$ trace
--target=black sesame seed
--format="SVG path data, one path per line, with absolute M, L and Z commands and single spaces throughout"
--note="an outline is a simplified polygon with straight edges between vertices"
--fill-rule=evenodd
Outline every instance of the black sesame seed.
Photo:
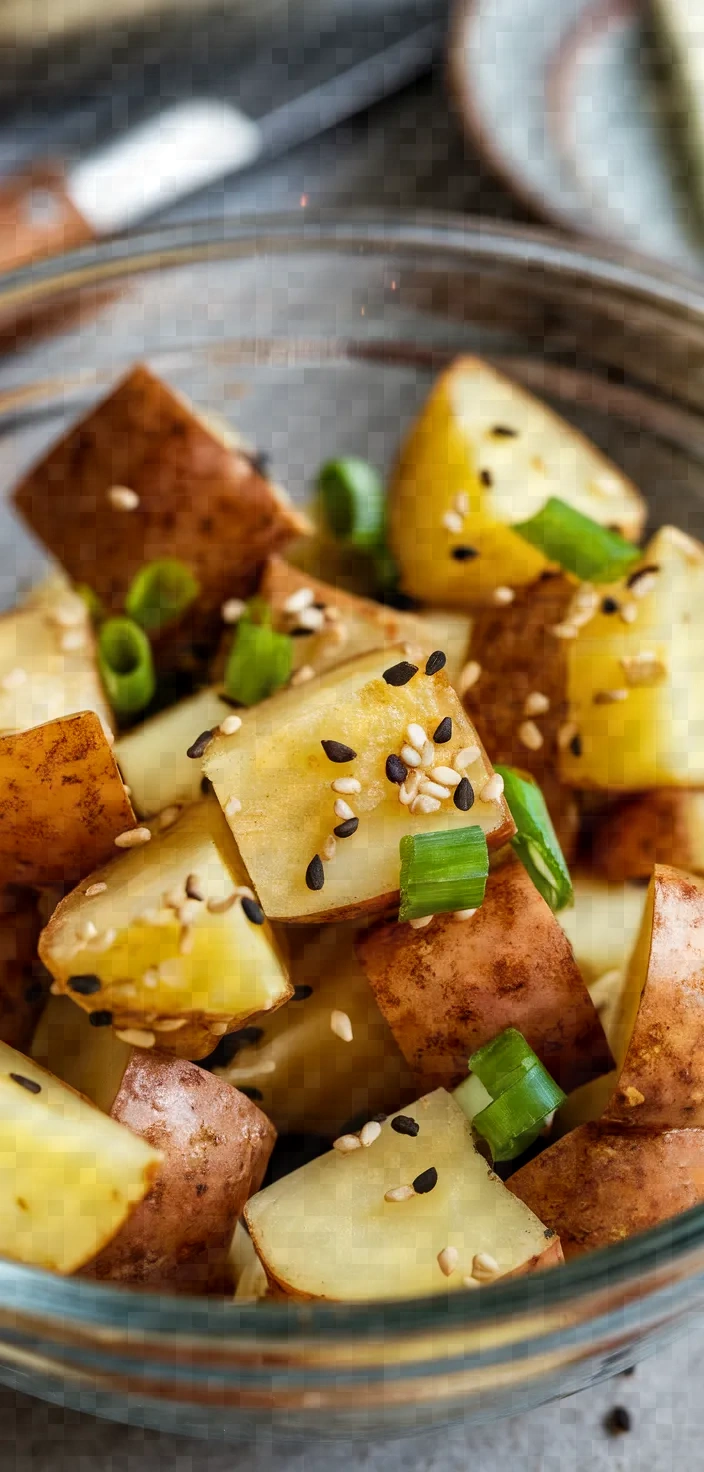
M 295 987 L 292 1000 L 297 1001 L 302 1001 L 308 999 L 313 993 L 313 987 L 306 984 L 302 984 Z
M 404 782 L 408 774 L 408 769 L 400 757 L 394 754 L 390 754 L 386 759 L 385 770 L 388 780 L 399 785 Z
M 517 429 L 501 424 L 497 424 L 491 427 L 491 434 L 495 437 L 504 438 L 517 437 L 518 433 Z
M 627 580 L 627 587 L 630 589 L 637 585 L 638 581 L 642 578 L 648 575 L 657 574 L 660 570 L 659 564 L 651 564 L 640 568 L 630 574 Z
M 487 487 L 491 487 L 493 484 L 493 474 L 487 469 L 482 469 L 479 473 L 480 483 Z
M 625 1406 L 615 1406 L 607 1415 L 604 1422 L 605 1428 L 610 1435 L 615 1436 L 631 1431 L 632 1422 L 630 1414 Z
M 307 868 L 305 876 L 305 881 L 308 888 L 313 891 L 317 891 L 322 890 L 325 880 L 324 868 L 320 857 L 317 853 L 310 862 Z
M 636 1365 L 632 1365 L 620 1372 L 621 1377 L 632 1377 L 636 1372 Z
M 35 1095 L 41 1092 L 41 1084 L 18 1073 L 11 1072 L 9 1076 L 15 1082 L 31 1093 Z
M 241 901 L 243 911 L 250 922 L 256 925 L 262 925 L 265 919 L 264 912 L 258 903 L 249 897 L 245 896 Z
M 238 1091 L 247 1097 L 250 1101 L 260 1103 L 263 1099 L 263 1094 L 259 1089 L 250 1086 L 238 1085 Z
M 618 612 L 619 608 L 619 604 L 617 600 L 610 596 L 602 598 L 601 607 L 601 611 L 605 614 L 609 615 Z
M 435 744 L 447 744 L 452 738 L 453 726 L 451 717 L 447 716 L 441 720 L 433 735 L 433 740 Z
M 88 996 L 93 995 L 101 990 L 101 982 L 98 976 L 94 974 L 85 974 L 68 977 L 68 988 L 80 995 Z
M 352 748 L 338 741 L 332 740 L 322 740 L 321 744 L 326 755 L 331 762 L 338 764 L 350 762 L 356 758 L 357 754 Z
M 36 1003 L 41 1000 L 44 995 L 44 987 L 40 981 L 34 981 L 27 986 L 23 994 L 25 1002 L 31 1005 Z
M 425 670 L 426 675 L 431 676 L 443 669 L 446 664 L 446 656 L 444 652 L 440 650 L 435 650 L 429 657 L 426 663 Z
M 371 1121 L 370 1122 L 382 1124 L 386 1121 L 388 1116 L 383 1113 L 378 1113 L 371 1117 Z
M 386 683 L 395 687 L 400 687 L 406 685 L 418 671 L 418 667 L 406 661 L 402 661 L 383 672 L 383 678 Z
M 203 756 L 215 734 L 213 729 L 208 729 L 201 733 L 187 750 L 187 756 L 192 759 L 197 759 Z
M 342 822 L 333 829 L 334 835 L 338 838 L 343 839 L 353 835 L 357 830 L 359 826 L 359 818 L 354 816 Z
M 89 1024 L 95 1027 L 111 1026 L 113 1019 L 113 1014 L 111 1010 L 104 1009 L 90 1012 L 88 1015 Z
M 287 631 L 289 637 L 293 638 L 302 637 L 308 637 L 312 636 L 313 630 L 301 626 L 297 626 Z
M 581 757 L 583 748 L 581 736 L 579 734 L 575 734 L 569 744 L 570 751 L 576 758 Z
M 429 1167 L 415 1178 L 412 1183 L 414 1191 L 418 1194 L 426 1194 L 433 1190 L 437 1183 L 438 1178 L 438 1174 L 435 1167 Z
M 455 560 L 462 562 L 472 560 L 479 555 L 477 549 L 468 545 L 456 545 L 451 550 L 451 557 Z
M 208 796 L 212 794 L 213 790 L 213 785 L 211 780 L 206 776 L 201 777 L 200 787 L 201 795 Z
M 267 475 L 270 467 L 271 457 L 268 452 L 259 450 L 251 454 L 247 454 L 245 457 L 249 462 L 253 470 L 263 477 Z
M 417 1121 L 411 1117 L 406 1115 L 400 1114 L 393 1118 L 391 1122 L 391 1128 L 396 1132 L 400 1134 L 415 1138 L 419 1133 L 419 1125 Z
M 473 788 L 467 777 L 463 777 L 455 789 L 453 796 L 453 800 L 454 804 L 459 811 L 466 812 L 470 810 L 474 804 L 475 796 Z

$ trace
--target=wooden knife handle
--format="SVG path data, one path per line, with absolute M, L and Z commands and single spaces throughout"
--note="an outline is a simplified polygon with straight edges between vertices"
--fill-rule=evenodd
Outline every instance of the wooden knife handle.
M 0 183 L 0 272 L 8 271 L 38 259 L 74 248 L 95 238 L 94 232 L 73 204 L 67 192 L 64 171 L 57 164 L 34 165 Z

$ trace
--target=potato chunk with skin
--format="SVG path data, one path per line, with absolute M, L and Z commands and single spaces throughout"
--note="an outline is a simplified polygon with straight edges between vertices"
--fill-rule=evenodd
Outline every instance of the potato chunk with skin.
M 202 776 L 199 762 L 188 757 L 187 750 L 203 731 L 218 726 L 232 711 L 232 707 L 220 698 L 214 687 L 208 687 L 136 726 L 115 742 L 115 755 L 126 782 L 129 786 L 135 808 L 141 817 L 150 818 L 170 806 L 195 801 L 200 797 Z
M 691 1128 L 653 1132 L 624 1133 L 616 1127 L 591 1123 L 578 1127 L 521 1168 L 508 1180 L 508 1189 L 559 1235 L 566 1260 L 622 1241 L 704 1202 L 704 1130 Z
M 280 693 L 242 715 L 243 726 L 233 737 L 217 736 L 207 749 L 203 768 L 225 810 L 240 851 L 269 918 L 290 921 L 344 919 L 395 903 L 399 884 L 399 840 L 406 833 L 449 829 L 474 824 L 484 828 L 490 848 L 499 847 L 515 831 L 503 796 L 481 796 L 493 771 L 443 670 L 431 675 L 407 662 L 401 649 L 366 655 L 326 674 L 315 684 Z M 470 811 L 460 811 L 449 792 L 443 800 L 423 799 L 414 813 L 400 801 L 400 786 L 386 775 L 386 758 L 404 751 L 409 723 L 422 727 L 429 739 L 424 771 L 450 766 L 461 751 L 471 751 L 465 774 L 476 797 Z M 321 851 L 340 823 L 348 822 L 347 808 L 359 819 L 358 829 L 348 836 L 338 835 L 334 858 L 322 862 Z M 447 716 L 453 722 L 450 742 L 433 745 L 434 733 Z M 355 754 L 342 762 L 338 749 L 330 759 L 321 743 L 336 743 Z M 400 664 L 405 664 L 400 685 L 382 678 Z M 338 779 L 353 779 L 360 791 L 332 789 Z M 308 885 L 306 875 L 317 854 L 320 866 Z
M 464 1285 L 528 1271 L 562 1261 L 559 1240 L 529 1211 L 514 1212 L 516 1202 L 474 1146 L 470 1123 L 452 1097 L 440 1088 L 402 1111 L 419 1125 L 417 1135 L 396 1132 L 388 1119 L 371 1145 L 343 1154 L 335 1149 L 266 1188 L 249 1201 L 244 1213 L 254 1244 L 270 1281 L 290 1296 L 345 1301 L 404 1298 L 458 1290 Z M 386 1192 L 417 1180 L 419 1189 L 407 1199 L 386 1201 Z M 457 1269 L 445 1277 L 437 1258 L 448 1247 L 457 1252 Z M 434 1186 L 420 1178 L 437 1173 Z M 488 1275 L 482 1276 L 481 1263 L 487 1262 Z
M 468 1056 L 510 1026 L 517 1028 L 565 1092 L 605 1072 L 613 1062 L 599 1019 L 562 930 L 521 864 L 511 860 L 489 875 L 483 905 L 467 921 L 441 914 L 421 930 L 399 923 L 381 923 L 359 939 L 358 952 L 377 1001 L 405 1057 L 423 1085 L 452 1088 L 466 1076 Z
M 626 536 L 638 537 L 644 521 L 644 502 L 635 487 L 604 455 L 574 428 L 529 393 L 480 359 L 462 356 L 440 376 L 403 445 L 389 492 L 390 542 L 400 566 L 405 591 L 427 602 L 467 608 L 489 600 L 497 586 L 519 587 L 534 580 L 547 565 L 544 556 L 513 531 L 511 524 L 527 520 L 541 509 L 550 496 L 557 496 L 598 522 L 619 527 Z
M 236 1087 L 256 1088 L 259 1104 L 281 1132 L 316 1132 L 331 1139 L 353 1121 L 396 1108 L 418 1094 L 414 1079 L 377 1004 L 353 949 L 357 926 L 350 924 L 290 932 L 292 1000 L 273 1014 L 257 1018 L 254 1026 L 228 1040 L 226 1047 L 237 1047 L 230 1062 L 214 1071 Z M 352 1039 L 347 1042 L 331 1030 L 332 1010 L 343 1011 L 351 1021 Z
M 307 529 L 308 523 L 255 468 L 247 452 L 203 417 L 144 365 L 138 365 L 55 444 L 15 489 L 14 502 L 21 514 L 75 581 L 92 587 L 109 612 L 121 612 L 132 577 L 147 563 L 163 557 L 178 558 L 191 567 L 200 585 L 199 609 L 214 613 L 226 598 L 253 593 L 258 573 L 267 555 Z M 132 490 L 139 500 L 130 508 L 108 496 L 113 486 Z
M 67 1275 L 78 1270 L 118 1232 L 153 1184 L 161 1162 L 160 1152 L 115 1121 L 107 1118 L 85 1100 L 24 1055 L 0 1043 L 0 1179 L 3 1207 L 0 1223 L 0 1256 Z
M 615 883 L 636 879 L 649 879 L 655 864 L 665 864 L 693 873 L 704 873 L 704 792 L 690 789 L 665 788 L 620 799 L 596 820 L 592 842 L 591 861 L 597 873 Z
M 94 637 L 86 603 L 68 587 L 54 580 L 47 588 L 43 596 L 0 617 L 0 733 L 21 731 L 81 711 L 94 710 L 108 732 L 113 726 L 112 714 L 98 674 Z
M 123 852 L 61 902 L 41 936 L 39 954 L 60 988 L 89 1013 L 100 1015 L 122 1032 L 141 1034 L 127 1039 L 191 1058 L 207 1056 L 222 1036 L 255 1015 L 280 1004 L 292 994 L 279 945 L 267 923 L 258 923 L 262 911 L 246 897 L 252 894 L 229 830 L 215 801 L 189 806 L 170 827 L 155 833 L 150 842 Z

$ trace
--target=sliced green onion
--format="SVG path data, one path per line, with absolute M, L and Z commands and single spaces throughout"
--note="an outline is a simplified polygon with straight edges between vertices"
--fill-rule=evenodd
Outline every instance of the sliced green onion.
M 455 1101 L 471 1123 L 476 1115 L 482 1111 L 492 1102 L 491 1097 L 479 1078 L 475 1073 L 470 1073 L 452 1092 Z
M 118 617 L 107 620 L 101 627 L 98 638 L 98 662 L 100 674 L 111 705 L 118 718 L 123 719 L 136 715 L 148 705 L 154 696 L 156 684 L 151 647 L 147 636 L 139 626 L 128 618 Z
M 134 577 L 127 594 L 125 608 L 128 615 L 143 628 L 151 633 L 157 632 L 183 614 L 199 595 L 199 585 L 189 567 L 177 559 L 166 559 L 155 560 L 144 566 Z
M 327 462 L 320 471 L 317 484 L 319 503 L 323 523 L 329 532 L 338 540 L 362 547 L 378 547 L 384 540 L 385 508 L 384 485 L 378 472 L 364 460 L 350 456 Z
M 80 584 L 75 586 L 75 593 L 82 599 L 85 604 L 92 622 L 96 627 L 106 618 L 105 609 L 100 598 L 90 586 L 86 584 Z
M 478 1077 L 492 1099 L 498 1098 L 514 1081 L 533 1068 L 538 1061 L 537 1056 L 520 1032 L 514 1028 L 507 1028 L 495 1038 L 474 1052 L 468 1062 L 469 1070 Z
M 290 676 L 293 662 L 293 641 L 286 635 L 275 632 L 268 624 L 258 624 L 243 616 L 238 625 L 227 662 L 224 681 L 225 693 L 228 699 L 248 707 L 266 698 L 286 683 Z
M 272 611 L 271 606 L 267 600 L 258 595 L 254 595 L 247 601 L 242 618 L 259 625 L 268 626 L 272 625 Z
M 550 1115 L 565 1102 L 565 1095 L 537 1059 L 534 1066 L 525 1072 L 521 1072 L 511 1085 L 473 1118 L 473 1127 L 480 1136 L 487 1141 L 494 1161 L 508 1161 L 523 1153 L 537 1138 Z
M 597 523 L 560 499 L 552 496 L 540 511 L 526 522 L 512 524 L 512 529 L 551 560 L 581 579 L 599 583 L 614 581 L 626 573 L 642 556 L 640 550 L 617 533 Z
M 494 767 L 504 780 L 504 796 L 517 830 L 511 844 L 538 891 L 554 911 L 559 911 L 573 902 L 573 888 L 569 871 L 557 837 L 540 787 L 530 776 L 511 767 L 499 765 Z
M 407 835 L 400 840 L 401 871 L 400 876 L 401 901 L 398 920 L 403 921 L 455 910 L 478 908 L 483 902 L 488 871 L 488 853 L 485 835 L 478 825 L 449 830 Z

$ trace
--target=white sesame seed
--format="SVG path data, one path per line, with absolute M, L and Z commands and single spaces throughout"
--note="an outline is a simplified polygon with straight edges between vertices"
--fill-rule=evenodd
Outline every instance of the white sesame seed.
M 357 794 L 361 792 L 362 786 L 359 780 L 354 777 L 341 777 L 335 779 L 331 784 L 331 790 L 336 793 L 343 794 Z
M 406 735 L 412 747 L 421 752 L 427 741 L 427 733 L 418 723 L 410 722 L 406 729 Z
M 428 777 L 433 781 L 441 782 L 445 787 L 454 788 L 462 780 L 459 772 L 448 766 L 439 766 L 434 768 L 428 773 Z
M 55 981 L 51 983 L 49 990 L 51 995 L 57 996 L 62 994 L 62 989 L 58 982 Z
M 315 594 L 312 588 L 304 586 L 295 590 L 285 601 L 283 607 L 283 612 L 291 614 L 298 614 L 315 602 Z
M 240 620 L 245 610 L 245 605 L 242 600 L 235 598 L 227 599 L 222 605 L 221 610 L 221 617 L 223 622 L 228 625 L 234 625 Z
M 156 1031 L 163 1032 L 173 1032 L 185 1026 L 187 1022 L 188 1018 L 166 1018 L 155 1022 L 154 1026 Z
M 463 528 L 463 517 L 454 510 L 447 510 L 442 517 L 442 525 L 449 533 L 457 534 L 461 532 Z
M 87 637 L 85 629 L 81 628 L 74 628 L 66 630 L 62 633 L 59 641 L 61 651 L 67 653 L 79 651 L 86 648 L 87 642 Z
M 593 478 L 592 487 L 599 493 L 608 498 L 622 494 L 623 486 L 621 479 L 615 473 L 608 471 L 603 471 Z
M 49 620 L 60 628 L 68 629 L 85 624 L 87 613 L 86 606 L 81 598 L 77 597 L 73 602 L 57 605 L 49 610 L 47 616 Z
M 308 664 L 304 664 L 291 676 L 291 687 L 297 687 L 308 682 L 315 677 L 315 671 L 313 667 Z
M 415 750 L 415 748 L 409 745 L 404 745 L 401 749 L 401 758 L 408 767 L 417 767 L 421 765 L 421 758 L 420 753 Z
M 481 753 L 479 745 L 473 745 L 461 749 L 454 758 L 454 765 L 459 771 L 463 771 L 480 758 Z
M 116 1035 L 118 1039 L 134 1047 L 147 1049 L 153 1047 L 156 1040 L 154 1032 L 140 1029 L 127 1029 L 123 1030 L 116 1030 Z
M 399 1202 L 411 1199 L 415 1194 L 412 1186 L 408 1185 L 403 1185 L 387 1190 L 384 1195 L 384 1200 L 388 1202 Z
M 95 897 L 107 890 L 107 883 L 100 881 L 92 884 L 84 891 L 85 897 Z
M 453 503 L 453 508 L 459 516 L 464 516 L 468 515 L 470 503 L 468 493 L 464 491 L 460 491 L 455 497 Z
M 423 916 L 412 919 L 408 922 L 411 928 L 416 929 L 424 928 L 430 924 L 434 916 L 432 915 Z
M 504 788 L 504 780 L 500 774 L 494 773 L 484 785 L 479 794 L 481 800 L 485 802 L 498 801 L 502 796 Z
M 631 624 L 636 621 L 638 614 L 636 603 L 626 603 L 620 605 L 619 612 L 620 619 L 627 624 Z
M 119 848 L 130 849 L 144 844 L 150 841 L 151 835 L 149 828 L 142 825 L 126 831 L 116 836 L 113 843 Z
M 215 1036 L 224 1036 L 228 1031 L 230 1026 L 229 1022 L 214 1022 L 208 1024 L 210 1033 Z
M 97 936 L 91 944 L 91 949 L 94 951 L 103 952 L 109 950 L 113 945 L 117 938 L 117 931 L 113 928 L 108 928 Z
M 381 1124 L 377 1121 L 373 1120 L 367 1122 L 362 1128 L 359 1135 L 360 1140 L 363 1147 L 367 1148 L 372 1145 L 381 1134 Z
M 476 1281 L 482 1283 L 490 1282 L 500 1274 L 500 1266 L 490 1253 L 480 1252 L 473 1257 L 471 1277 Z
M 337 1138 L 333 1143 L 333 1148 L 342 1154 L 350 1153 L 361 1148 L 361 1140 L 357 1135 L 351 1134 L 346 1134 Z
M 640 599 L 646 597 L 653 591 L 657 584 L 658 576 L 656 572 L 644 572 L 644 574 L 635 580 L 630 587 L 631 596 L 636 599 Z
M 337 798 L 334 804 L 334 813 L 336 817 L 343 821 L 349 820 L 355 817 L 353 810 L 343 798 Z
M 667 676 L 667 668 L 665 664 L 653 651 L 642 651 L 633 655 L 621 657 L 620 663 L 628 684 L 632 686 L 645 686 L 656 683 Z
M 323 611 L 312 605 L 302 610 L 298 618 L 298 626 L 312 632 L 317 632 L 323 628 L 325 620 Z
M 578 629 L 574 622 L 563 622 L 552 627 L 551 632 L 558 638 L 568 640 L 576 638 L 578 634 Z
M 333 860 L 336 854 L 337 842 L 334 835 L 330 834 L 325 840 L 320 849 L 320 857 L 323 862 L 329 862 Z
M 525 716 L 530 717 L 545 714 L 550 708 L 550 699 L 540 692 L 535 691 L 528 694 L 525 700 L 523 710 Z
M 517 733 L 520 741 L 527 748 L 534 751 L 540 750 L 544 743 L 544 737 L 534 721 L 530 720 L 526 720 L 519 725 Z
M 160 831 L 164 831 L 173 826 L 179 818 L 181 809 L 176 805 L 172 805 L 163 810 L 158 816 L 157 820 L 158 826 Z
M 228 800 L 225 806 L 224 810 L 226 817 L 231 817 L 237 815 L 242 809 L 241 801 L 237 797 L 233 795 Z
M 417 787 L 410 789 L 407 781 L 399 786 L 398 793 L 398 799 L 401 804 L 405 806 L 409 806 L 417 794 Z
M 219 900 L 208 899 L 206 907 L 209 913 L 216 914 L 221 914 L 226 913 L 233 908 L 239 897 L 238 891 L 236 890 L 229 895 Z
M 240 716 L 233 714 L 227 716 L 220 724 L 218 729 L 222 735 L 229 736 L 234 734 L 239 731 L 242 725 L 242 720 Z
M 129 798 L 131 798 L 132 792 L 132 788 L 127 784 L 123 782 L 123 791 L 125 795 Z
M 442 1272 L 446 1277 L 450 1277 L 457 1268 L 459 1261 L 459 1254 L 457 1250 L 454 1246 L 447 1246 L 438 1253 L 437 1258 L 438 1264 Z
M 144 974 L 142 978 L 142 983 L 145 988 L 150 989 L 156 989 L 159 984 L 159 976 L 158 971 L 154 968 L 149 968 Z
M 125 486 L 115 485 L 108 490 L 107 497 L 110 504 L 114 509 L 125 511 L 131 511 L 136 509 L 139 505 L 139 496 L 134 490 Z
M 578 733 L 578 728 L 575 722 L 569 721 L 562 724 L 559 729 L 557 735 L 557 745 L 560 750 L 566 750 L 569 746 L 571 742 Z
M 469 908 L 453 911 L 453 918 L 461 922 L 465 921 L 473 917 L 477 912 L 477 908 Z
M 8 672 L 0 681 L 0 685 L 4 691 L 11 691 L 19 688 L 26 683 L 28 677 L 26 670 L 20 667 L 16 667 Z
M 435 758 L 436 752 L 432 742 L 427 739 L 420 753 L 421 759 L 421 765 L 426 766 L 431 765 Z
M 179 907 L 177 913 L 178 922 L 183 926 L 190 926 L 197 920 L 202 911 L 202 903 L 188 897 Z
M 415 815 L 421 814 L 426 816 L 439 810 L 440 806 L 440 802 L 434 797 L 426 795 L 419 795 L 415 797 L 410 805 L 410 812 Z
M 353 1039 L 353 1031 L 351 1022 L 349 1016 L 343 1011 L 334 1008 L 330 1015 L 330 1026 L 333 1033 L 342 1040 L 350 1043 Z
M 516 595 L 515 590 L 507 586 L 499 586 L 494 591 L 492 595 L 492 600 L 495 605 L 500 606 L 509 606 L 514 600 Z
M 593 703 L 597 705 L 604 705 L 623 702 L 628 699 L 629 691 L 624 688 L 614 688 L 616 689 L 597 690 L 593 696 Z
M 482 672 L 481 665 L 476 661 L 469 661 L 463 668 L 460 673 L 458 680 L 458 691 L 461 696 L 474 686 L 480 677 Z
M 424 795 L 431 797 L 436 798 L 440 801 L 447 799 L 451 795 L 449 789 L 429 779 L 425 779 L 420 783 L 419 792 Z

